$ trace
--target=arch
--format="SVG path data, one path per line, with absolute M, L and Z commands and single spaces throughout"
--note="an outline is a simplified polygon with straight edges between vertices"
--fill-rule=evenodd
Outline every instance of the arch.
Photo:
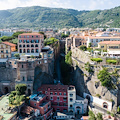
M 33 43 L 31 46 L 32 47 L 34 47 Z
M 108 104 L 105 102 L 103 102 L 103 108 L 109 109 L 108 108 Z
M 28 89 L 28 95 L 31 95 L 31 89 Z
M 81 109 L 81 107 L 79 106 L 75 107 L 78 109 Z
M 4 89 L 4 93 L 7 94 L 9 91 L 8 87 L 5 87 Z
M 35 47 L 38 47 L 38 44 L 36 44 Z
M 29 47 L 29 44 L 26 46 Z
M 26 53 L 26 50 L 24 48 L 23 53 Z
M 20 53 L 22 53 L 22 49 L 20 49 Z
M 22 46 L 25 47 L 25 44 Z
M 19 45 L 19 47 L 22 47 L 22 45 Z

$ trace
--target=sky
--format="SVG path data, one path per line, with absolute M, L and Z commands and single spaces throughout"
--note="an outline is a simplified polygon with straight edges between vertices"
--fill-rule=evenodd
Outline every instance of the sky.
M 53 8 L 69 8 L 79 10 L 96 10 L 100 9 L 101 10 L 113 8 L 119 6 L 120 6 L 120 0 L 0 0 L 0 10 L 12 9 L 18 7 L 34 6 L 52 7 Z

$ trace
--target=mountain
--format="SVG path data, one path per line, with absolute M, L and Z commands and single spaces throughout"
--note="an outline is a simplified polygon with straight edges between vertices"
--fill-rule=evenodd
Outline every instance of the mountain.
M 81 11 L 71 9 L 53 8 L 43 7 L 37 6 L 34 6 L 30 7 L 21 7 L 13 9 L 7 10 L 0 10 L 0 28 L 7 27 L 21 27 L 19 28 L 30 27 L 36 28 L 45 27 L 51 27 L 60 28 L 69 27 L 67 28 L 74 27 L 114 27 L 120 27 L 120 7 L 116 7 L 111 9 L 105 10 L 83 11 L 85 10 Z

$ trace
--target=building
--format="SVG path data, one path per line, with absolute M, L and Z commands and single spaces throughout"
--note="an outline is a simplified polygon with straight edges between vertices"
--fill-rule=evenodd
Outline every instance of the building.
M 106 37 L 100 36 L 101 37 L 93 36 L 86 36 L 85 38 L 87 42 L 87 48 L 91 42 L 91 46 L 93 47 L 97 46 L 99 42 L 106 41 L 120 41 L 120 37 L 117 37 L 113 36 L 115 37 L 108 36 L 110 37 Z
M 47 98 L 46 96 L 47 100 L 51 101 L 52 105 L 53 111 L 58 112 L 66 113 L 69 112 L 73 114 L 83 114 L 87 112 L 87 103 L 88 105 L 87 99 L 80 99 L 80 97 L 77 97 L 76 99 L 76 90 L 74 86 L 70 85 L 71 86 L 65 85 L 61 85 L 60 83 L 56 85 L 42 85 L 38 90 L 38 92 L 42 94 L 46 94 Z
M 42 48 L 43 48 L 44 35 L 43 34 L 35 33 L 22 33 L 24 34 L 20 34 L 18 37 L 19 42 L 18 43 L 18 52 L 21 53 L 30 54 L 34 55 L 36 52 L 38 56 L 39 54 L 40 53 Z
M 16 51 L 16 45 L 8 42 L 4 42 L 0 43 L 0 58 L 11 58 L 11 52 Z
M 106 51 L 109 56 L 120 56 L 120 41 L 103 41 L 98 43 L 98 48 L 103 49 L 101 50 Z
M 45 120 L 49 118 L 49 116 L 50 118 L 53 112 L 53 109 L 51 107 L 51 101 L 48 100 L 46 95 L 44 94 L 34 94 L 30 96 L 30 106 L 39 110 L 39 116 L 40 114 L 39 118 L 41 118 Z

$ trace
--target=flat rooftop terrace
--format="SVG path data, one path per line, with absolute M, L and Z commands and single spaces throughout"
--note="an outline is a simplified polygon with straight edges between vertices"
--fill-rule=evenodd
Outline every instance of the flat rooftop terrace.
M 4 98 L 0 98 L 0 115 L 4 116 L 3 117 L 3 119 L 1 120 L 7 120 L 11 117 L 12 117 L 14 113 L 9 113 L 5 112 L 9 106 L 9 97 L 7 96 L 2 97 Z

